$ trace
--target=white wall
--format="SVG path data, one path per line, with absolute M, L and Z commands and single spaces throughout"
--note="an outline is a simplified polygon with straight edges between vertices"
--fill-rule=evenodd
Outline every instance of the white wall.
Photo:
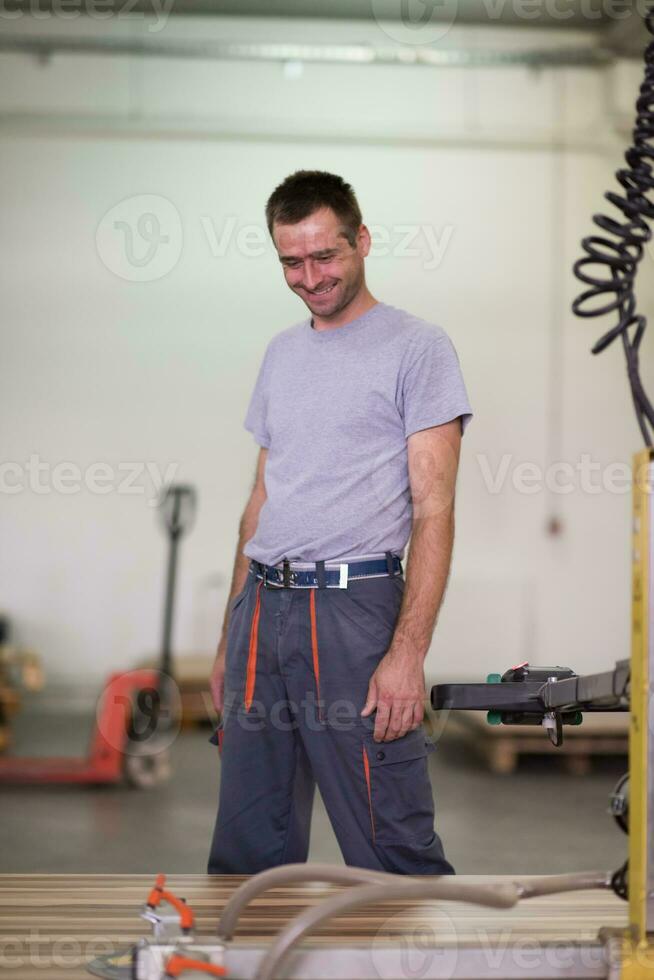
M 333 169 L 355 184 L 368 223 L 384 227 L 397 247 L 403 225 L 429 225 L 448 246 L 435 269 L 422 235 L 414 255 L 386 254 L 368 260 L 369 285 L 379 298 L 444 325 L 457 346 L 476 416 L 466 435 L 459 487 L 457 544 L 451 584 L 429 659 L 431 675 L 472 679 L 524 659 L 598 670 L 627 654 L 629 635 L 629 494 L 520 492 L 512 484 L 517 464 L 557 460 L 627 461 L 640 444 L 619 348 L 593 359 L 588 351 L 602 327 L 577 320 L 568 311 L 578 287 L 569 270 L 619 157 L 620 143 L 611 137 L 612 106 L 601 102 L 610 88 L 602 71 L 440 70 L 426 68 L 309 66 L 300 80 L 287 80 L 280 66 L 57 55 L 45 66 L 21 55 L 0 55 L 0 170 L 3 192 L 1 235 L 3 458 L 23 466 L 33 454 L 52 467 L 66 460 L 85 472 L 98 461 L 117 468 L 111 492 L 40 492 L 2 493 L 1 604 L 15 620 L 17 639 L 41 651 L 51 681 L 73 692 L 90 690 L 109 670 L 134 664 L 159 643 L 165 542 L 156 525 L 151 482 L 140 476 L 141 493 L 118 492 L 122 465 L 147 461 L 199 487 L 198 525 L 183 546 L 175 639 L 179 651 L 213 649 L 229 584 L 239 517 L 251 483 L 257 448 L 241 423 L 266 341 L 305 312 L 284 284 L 268 243 L 254 256 L 232 239 L 218 244 L 229 227 L 263 229 L 262 206 L 275 183 L 299 167 Z M 139 283 L 114 273 L 135 268 L 96 242 L 96 231 L 119 201 L 155 194 L 156 213 L 180 215 L 166 248 L 179 251 L 178 260 L 163 277 Z M 170 22 L 165 37 L 218 36 L 327 36 L 327 25 L 246 25 L 235 20 L 221 26 L 191 21 Z M 515 45 L 515 32 L 456 30 L 448 42 Z M 97 25 L 23 21 L 2 30 L 97 31 Z M 329 25 L 334 37 L 370 36 L 379 28 Z M 651 258 L 646 255 L 639 292 L 651 311 Z M 500 491 L 490 493 L 487 482 L 504 459 L 509 469 Z M 649 390 L 653 384 L 651 336 L 642 355 Z M 553 514 L 563 521 L 560 537 L 547 536 L 545 524 Z M 542 31 L 519 34 L 531 43 L 554 43 Z M 132 30 L 123 23 L 102 26 L 102 32 Z M 127 216 L 144 210 L 137 199 Z

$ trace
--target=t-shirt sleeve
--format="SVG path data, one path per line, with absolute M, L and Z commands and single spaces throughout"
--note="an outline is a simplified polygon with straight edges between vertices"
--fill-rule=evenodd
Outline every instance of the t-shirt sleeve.
M 428 341 L 428 345 L 407 370 L 402 385 L 402 396 L 405 437 L 409 437 L 414 432 L 446 423 L 460 417 L 463 433 L 472 418 L 472 413 L 456 350 L 447 334 L 441 331 Z
M 244 421 L 244 427 L 253 434 L 257 443 L 264 448 L 269 448 L 271 439 L 267 424 L 267 419 L 269 383 L 269 350 L 267 349 L 261 364 Z

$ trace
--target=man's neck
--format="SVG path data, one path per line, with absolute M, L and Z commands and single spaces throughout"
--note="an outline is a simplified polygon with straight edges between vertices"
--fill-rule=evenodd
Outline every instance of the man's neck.
M 311 324 L 314 329 L 318 331 L 333 329 L 346 325 L 364 314 L 377 304 L 378 302 L 366 288 L 362 293 L 358 294 L 350 304 L 337 314 L 334 318 L 324 319 L 313 315 L 311 319 Z

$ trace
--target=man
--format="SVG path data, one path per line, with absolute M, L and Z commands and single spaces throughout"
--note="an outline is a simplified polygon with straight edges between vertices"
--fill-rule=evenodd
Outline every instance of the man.
M 244 424 L 261 446 L 253 490 L 241 519 L 232 587 L 211 681 L 213 700 L 223 719 L 218 734 L 222 760 L 219 808 L 209 860 L 209 873 L 255 873 L 271 866 L 307 860 L 314 787 L 317 782 L 346 864 L 404 874 L 454 874 L 434 827 L 434 806 L 427 765 L 428 742 L 422 724 L 426 693 L 423 664 L 447 582 L 454 532 L 454 494 L 461 435 L 472 416 L 454 347 L 443 330 L 376 300 L 367 288 L 363 265 L 372 243 L 352 188 L 339 177 L 318 171 L 300 171 L 285 179 L 267 203 L 267 221 L 288 285 L 307 305 L 312 317 L 276 335 L 267 347 Z M 411 545 L 405 586 L 401 562 L 411 532 Z

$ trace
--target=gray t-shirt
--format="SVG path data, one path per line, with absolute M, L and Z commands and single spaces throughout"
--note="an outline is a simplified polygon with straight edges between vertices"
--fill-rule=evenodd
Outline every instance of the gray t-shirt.
M 390 550 L 402 557 L 411 532 L 412 508 L 407 459 L 407 438 L 413 433 L 460 417 L 464 431 L 472 415 L 455 348 L 446 333 L 439 327 L 381 302 L 346 325 L 317 332 L 308 319 L 277 334 L 268 344 L 245 419 L 245 426 L 268 452 L 264 476 L 267 498 L 261 509 L 256 533 L 244 546 L 245 555 L 267 564 L 277 564 L 284 558 L 300 561 L 350 560 Z

